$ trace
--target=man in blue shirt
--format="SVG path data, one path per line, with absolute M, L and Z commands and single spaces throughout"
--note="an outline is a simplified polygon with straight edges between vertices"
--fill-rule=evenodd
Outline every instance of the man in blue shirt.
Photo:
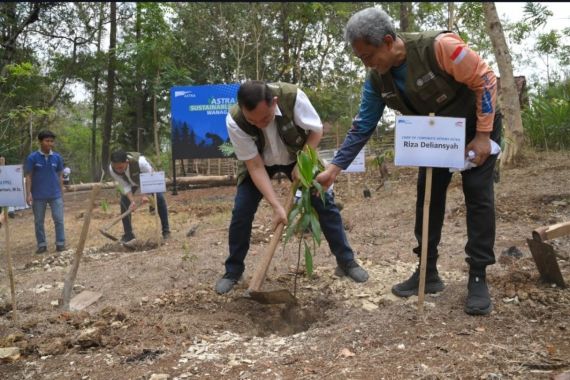
M 44 227 L 45 212 L 49 203 L 55 227 L 56 239 L 56 251 L 60 252 L 65 250 L 64 217 L 63 194 L 63 183 L 62 174 L 64 166 L 62 157 L 57 153 L 52 150 L 55 143 L 55 135 L 52 131 L 45 130 L 38 134 L 40 149 L 32 153 L 27 157 L 25 165 L 27 199 L 27 203 L 32 206 L 34 217 L 36 239 L 37 241 L 37 249 L 36 253 L 41 254 L 47 252 L 47 245 Z

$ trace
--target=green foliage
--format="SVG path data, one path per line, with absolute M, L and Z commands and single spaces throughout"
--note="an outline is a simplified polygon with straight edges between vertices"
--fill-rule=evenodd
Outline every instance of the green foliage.
M 544 94 L 535 96 L 531 100 L 531 106 L 523 111 L 522 117 L 525 134 L 531 146 L 541 149 L 550 150 L 570 149 L 570 80 L 558 85 L 547 89 Z
M 525 16 L 523 20 L 526 23 L 533 29 L 539 28 L 543 26 L 547 23 L 549 17 L 553 16 L 553 12 L 550 11 L 547 6 L 534 2 L 527 2 L 524 7 L 524 12 Z
M 103 211 L 104 212 L 106 213 L 109 209 L 109 205 L 107 199 L 105 198 L 100 201 L 100 206 Z
M 325 191 L 322 187 L 315 179 L 318 173 L 322 171 L 324 168 L 318 157 L 317 151 L 307 145 L 304 149 L 297 154 L 297 165 L 301 195 L 300 199 L 295 203 L 288 216 L 288 225 L 286 230 L 285 243 L 289 241 L 291 237 L 296 236 L 304 242 L 305 250 L 305 266 L 309 277 L 312 273 L 312 253 L 308 245 L 305 240 L 304 232 L 310 229 L 311 233 L 310 237 L 315 246 L 320 246 L 321 240 L 321 230 L 318 215 L 311 202 L 311 194 L 315 192 L 319 195 L 324 205 L 325 202 Z M 300 255 L 301 244 L 298 253 Z M 296 189 L 291 190 L 296 192 Z
M 225 157 L 230 157 L 235 154 L 235 149 L 231 143 L 231 142 L 227 141 L 229 142 L 225 142 L 218 147 L 218 148 Z

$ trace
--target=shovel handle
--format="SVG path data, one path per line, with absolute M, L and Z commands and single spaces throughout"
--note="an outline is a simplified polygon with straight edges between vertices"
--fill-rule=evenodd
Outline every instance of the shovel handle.
M 273 236 L 254 273 L 248 290 L 251 291 L 259 291 L 264 280 L 268 269 L 282 235 L 285 224 L 283 223 L 279 223 L 274 232 Z M 288 215 L 291 209 L 296 190 L 299 184 L 299 180 L 297 179 L 292 183 L 285 205 L 286 214 Z
M 129 208 L 129 209 L 113 220 L 107 225 L 103 228 L 102 227 L 102 231 L 106 231 L 112 227 L 125 217 L 129 215 L 132 211 L 133 210 Z
M 536 229 L 532 232 L 533 239 L 537 241 L 543 241 L 570 234 L 570 221 L 568 221 L 545 227 L 541 227 Z

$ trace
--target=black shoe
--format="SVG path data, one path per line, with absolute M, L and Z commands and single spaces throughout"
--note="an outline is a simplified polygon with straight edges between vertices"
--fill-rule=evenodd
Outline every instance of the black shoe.
M 124 244 L 126 243 L 127 244 L 132 242 L 135 238 L 135 236 L 133 235 L 123 235 L 120 240 L 121 243 Z
M 352 261 L 342 264 L 338 263 L 335 271 L 335 275 L 340 276 L 338 277 L 346 276 L 350 277 L 353 281 L 360 283 L 366 282 L 368 280 L 369 276 L 366 270 L 359 265 L 356 261 L 352 260 Z
M 488 315 L 493 309 L 488 288 L 486 282 L 485 276 L 476 275 L 470 274 L 468 282 L 468 294 L 464 310 L 467 314 L 474 315 Z
M 235 274 L 231 273 L 225 273 L 223 277 L 217 281 L 217 282 L 215 286 L 215 291 L 219 294 L 223 294 L 227 293 L 232 290 L 235 285 L 239 280 L 240 276 L 236 276 Z
M 168 240 L 171 236 L 171 235 L 170 231 L 166 231 L 162 233 L 163 240 Z
M 35 253 L 38 254 L 42 254 L 47 252 L 47 247 L 45 246 L 40 246 L 42 247 L 38 247 Z
M 62 252 L 66 250 L 66 247 L 63 245 L 56 245 L 56 251 L 58 252 Z
M 413 295 L 418 295 L 419 288 L 420 268 L 418 267 L 411 277 L 404 281 L 393 286 L 392 291 L 393 294 L 399 297 L 409 297 Z M 426 270 L 425 294 L 437 293 L 443 290 L 445 286 L 438 274 L 437 270 L 432 270 L 430 271 Z

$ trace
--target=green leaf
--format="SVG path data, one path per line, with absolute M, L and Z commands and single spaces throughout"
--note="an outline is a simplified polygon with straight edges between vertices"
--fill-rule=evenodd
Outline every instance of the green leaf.
M 325 196 L 325 192 L 320 183 L 319 183 L 315 180 L 313 180 L 313 186 L 316 188 L 320 198 L 323 203 L 324 206 L 326 202 Z
M 320 246 L 321 242 L 321 230 L 318 215 L 314 209 L 313 208 L 311 215 L 310 221 L 312 233 L 312 236 L 316 243 Z
M 309 277 L 312 277 L 313 271 L 313 260 L 312 256 L 311 251 L 306 241 L 302 241 L 304 242 L 305 252 L 305 265 L 307 273 Z

